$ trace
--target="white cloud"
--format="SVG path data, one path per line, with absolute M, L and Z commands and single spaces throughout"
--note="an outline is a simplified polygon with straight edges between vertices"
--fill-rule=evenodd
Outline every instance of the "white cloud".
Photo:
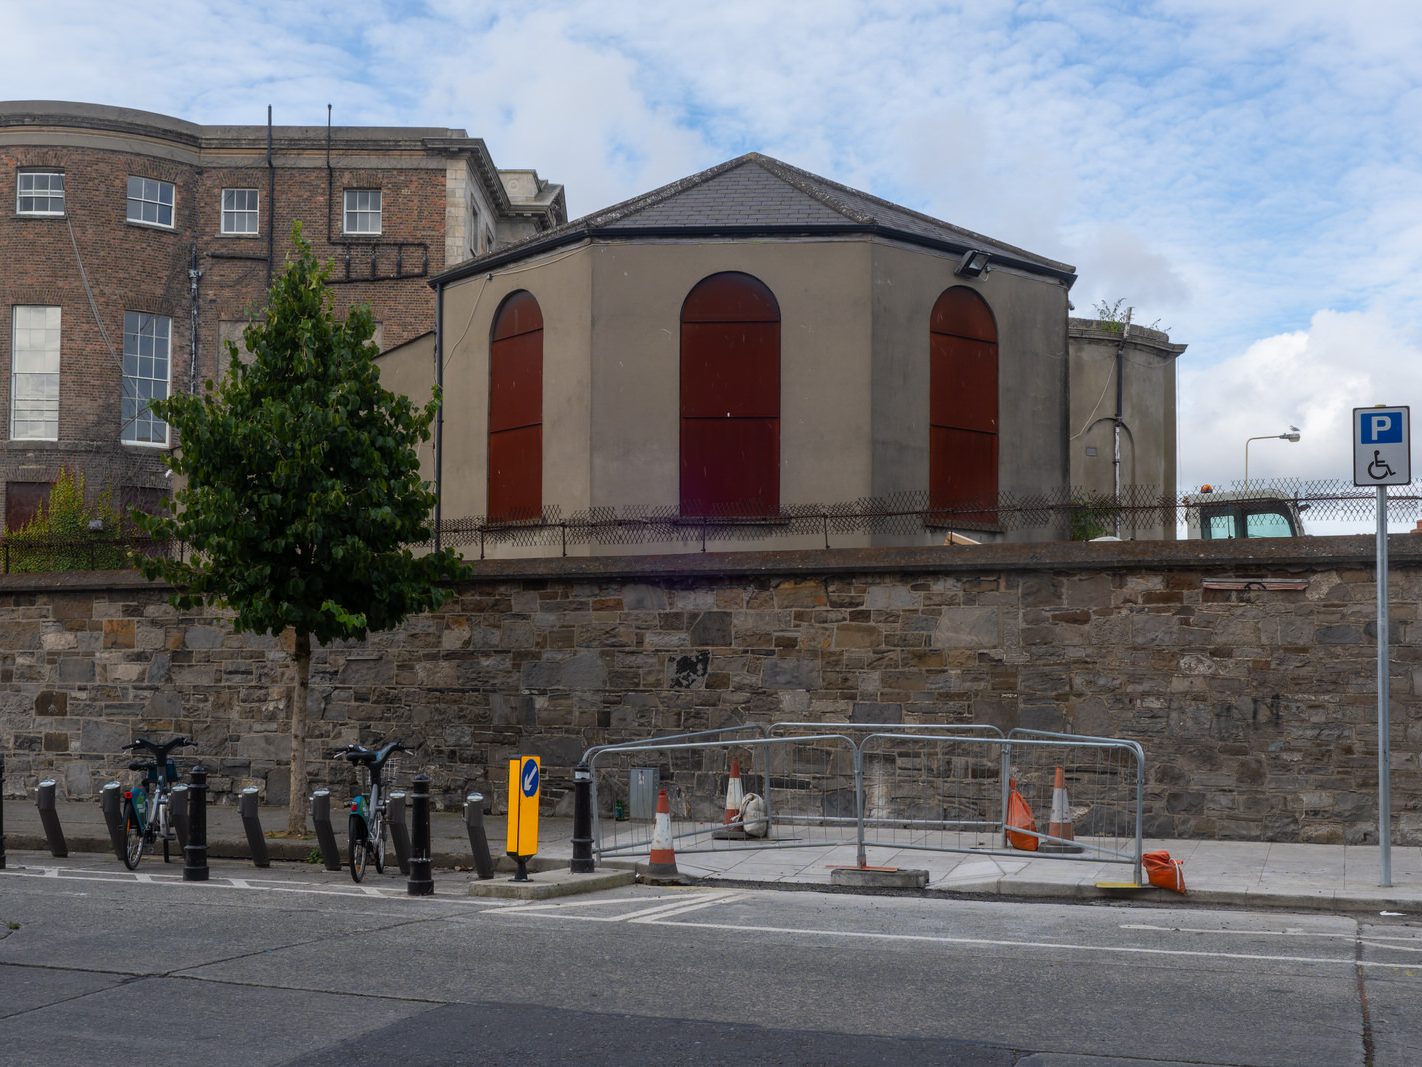
M 1375 404 L 1410 405 L 1422 413 L 1422 347 L 1402 335 L 1380 310 L 1362 312 L 1319 311 L 1305 329 L 1260 339 L 1238 356 L 1208 367 L 1181 365 L 1179 417 L 1183 442 L 1180 481 L 1183 487 L 1210 481 L 1218 486 L 1242 479 L 1247 438 L 1285 433 L 1292 424 L 1301 428 L 1301 442 L 1259 441 L 1249 447 L 1250 480 L 1288 477 L 1312 480 L 1338 479 L 1352 482 L 1351 409 Z
M 1079 267 L 1076 307 L 1120 298 L 1191 346 L 1181 361 L 1181 459 L 1195 481 L 1242 473 L 1243 437 L 1307 420 L 1300 446 L 1260 444 L 1258 461 L 1325 469 L 1324 438 L 1343 431 L 1331 403 L 1345 389 L 1365 394 L 1394 385 L 1389 402 L 1407 402 L 1422 339 L 1422 65 L 1422 7 L 1413 0 L 1165 0 L 1128 6 L 1102 0 L 1063 5 L 1042 0 L 862 4 L 845 0 L 726 0 L 714 5 L 631 5 L 615 0 L 532 0 L 497 7 L 478 0 L 339 4 L 174 0 L 165 33 L 149 34 L 140 50 L 113 47 L 133 35 L 133 5 L 59 1 L 11 7 L 0 43 L 0 97 L 75 99 L 143 108 L 202 122 L 261 123 L 271 102 L 279 123 L 322 124 L 329 101 L 337 123 L 459 126 L 486 140 L 499 166 L 530 167 L 566 186 L 571 212 L 582 215 L 752 148 Z M 1370 343 L 1366 364 L 1355 360 L 1356 340 Z

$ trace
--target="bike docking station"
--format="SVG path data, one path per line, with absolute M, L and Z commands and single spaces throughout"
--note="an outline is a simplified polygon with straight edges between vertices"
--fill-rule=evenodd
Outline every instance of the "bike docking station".
M 51 854 L 57 858 L 68 857 L 68 849 L 61 825 L 56 805 L 56 780 L 46 779 L 39 783 L 37 794 L 37 805 L 42 826 Z

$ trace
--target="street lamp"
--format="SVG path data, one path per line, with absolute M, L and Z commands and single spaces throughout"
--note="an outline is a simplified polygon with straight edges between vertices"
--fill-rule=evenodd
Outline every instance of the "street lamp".
M 1273 435 L 1264 435 L 1247 438 L 1245 446 L 1244 489 L 1249 489 L 1249 444 L 1256 440 L 1277 439 L 1297 443 L 1301 436 L 1298 427 L 1291 425 L 1289 432 Z

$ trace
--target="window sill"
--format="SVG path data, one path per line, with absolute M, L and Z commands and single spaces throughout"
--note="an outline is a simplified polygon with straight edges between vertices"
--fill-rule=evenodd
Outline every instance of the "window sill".
M 67 212 L 54 213 L 50 212 L 20 212 L 16 211 L 12 217 L 18 219 L 33 219 L 37 220 L 46 219 L 62 219 L 67 218 Z
M 247 239 L 256 239 L 264 236 L 259 232 L 240 232 L 242 233 L 220 231 L 214 236 L 219 239 L 236 239 L 240 240 Z
M 125 224 L 128 226 L 146 230 L 153 230 L 172 233 L 176 233 L 176 226 L 157 223 L 151 223 L 130 219 L 125 219 Z
M 166 450 L 170 448 L 170 444 L 166 442 L 161 443 L 121 440 L 120 443 L 123 447 L 146 449 L 156 451 Z

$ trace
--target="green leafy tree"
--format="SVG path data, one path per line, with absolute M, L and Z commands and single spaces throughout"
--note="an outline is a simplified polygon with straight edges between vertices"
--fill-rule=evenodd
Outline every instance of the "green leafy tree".
M 128 566 L 128 554 L 121 542 L 124 524 L 108 490 L 103 491 L 92 505 L 88 503 L 84 475 L 61 468 L 52 487 L 45 507 L 26 525 L 6 536 L 8 568 L 13 572 L 35 572 L 122 568 Z
M 419 476 L 416 448 L 427 438 L 439 397 L 422 408 L 382 387 L 374 364 L 373 323 L 368 308 L 356 307 L 343 322 L 334 317 L 325 269 L 301 236 L 299 222 L 294 228 L 295 250 L 269 292 L 265 314 L 243 333 L 252 361 L 244 363 L 230 342 L 231 369 L 220 383 L 207 382 L 201 395 L 177 395 L 151 405 L 177 431 L 179 447 L 167 461 L 180 478 L 172 514 L 141 519 L 149 534 L 188 543 L 187 559 L 141 559 L 145 575 L 174 583 L 173 604 L 184 609 L 203 604 L 231 609 L 238 632 L 294 635 L 288 831 L 303 832 L 306 749 L 306 711 L 313 641 L 358 640 L 441 603 L 465 566 L 451 550 L 418 556 L 408 546 L 429 541 L 433 494 Z

